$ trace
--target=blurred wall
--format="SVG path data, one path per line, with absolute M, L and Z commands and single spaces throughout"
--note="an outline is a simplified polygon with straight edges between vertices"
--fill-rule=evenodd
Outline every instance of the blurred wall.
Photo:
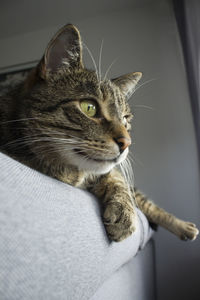
M 71 22 L 79 27 L 84 41 L 92 52 L 98 62 L 99 50 L 103 38 L 102 72 L 104 73 L 111 62 L 117 59 L 109 74 L 114 77 L 133 71 L 142 71 L 144 75 L 140 86 L 130 101 L 135 114 L 133 125 L 133 144 L 132 149 L 134 160 L 134 171 L 137 185 L 157 203 L 181 218 L 195 222 L 200 229 L 200 198 L 198 164 L 195 137 L 185 70 L 179 36 L 177 30 L 171 1 L 161 0 L 137 1 L 119 1 L 117 6 L 115 1 L 110 1 L 108 7 L 105 1 L 95 9 L 95 1 L 88 1 L 76 12 L 79 3 L 75 1 L 56 2 L 58 6 L 55 12 L 55 19 L 45 16 L 52 13 L 52 7 L 43 11 L 43 17 L 37 25 L 37 18 L 31 17 L 31 10 L 26 13 L 26 17 L 18 29 L 13 30 L 12 18 L 9 22 L 5 18 L 5 10 L 10 4 L 10 12 L 14 3 L 0 4 L 0 18 L 4 15 L 3 21 L 6 31 L 0 35 L 0 67 L 5 67 L 37 60 L 41 57 L 45 46 L 52 34 L 63 24 Z M 160 228 L 155 236 L 158 300 L 181 299 L 200 300 L 200 288 L 199 284 L 200 272 L 200 239 L 192 243 L 180 241 L 171 234 Z M 85 49 L 85 60 L 89 66 L 93 68 L 91 60 Z M 21 11 L 24 16 L 25 1 L 21 1 Z M 20 10 L 18 5 L 16 13 L 20 19 Z M 59 11 L 59 4 L 62 2 L 62 6 Z M 64 5 L 67 13 L 63 13 Z M 38 0 L 38 9 L 41 4 Z M 59 21 L 59 12 L 62 17 Z M 68 17 L 68 7 L 70 12 Z

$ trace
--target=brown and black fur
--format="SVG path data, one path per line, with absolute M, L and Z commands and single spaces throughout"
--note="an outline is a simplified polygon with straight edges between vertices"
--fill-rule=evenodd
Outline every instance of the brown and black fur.
M 125 161 L 131 141 L 130 132 L 132 115 L 127 101 L 141 77 L 141 72 L 131 73 L 112 80 L 101 79 L 98 73 L 84 68 L 82 60 L 82 45 L 79 31 L 74 26 L 69 24 L 60 29 L 50 42 L 41 61 L 36 68 L 32 70 L 27 79 L 8 94 L 0 98 L 0 147 L 1 151 L 34 169 L 71 185 L 87 189 L 99 198 L 102 203 L 103 211 L 103 220 L 108 235 L 111 240 L 120 241 L 132 234 L 136 227 L 136 219 L 135 206 L 139 207 L 151 222 L 162 226 L 169 230 L 182 239 L 195 239 L 198 233 L 195 224 L 182 221 L 158 207 L 141 193 L 128 184 L 116 166 Z M 85 100 L 95 103 L 97 111 L 94 117 L 90 117 L 82 111 L 80 103 Z

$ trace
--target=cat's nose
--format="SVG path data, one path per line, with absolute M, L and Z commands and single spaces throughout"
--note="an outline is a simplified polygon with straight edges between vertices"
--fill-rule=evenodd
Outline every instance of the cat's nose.
M 119 147 L 120 151 L 121 154 L 126 148 L 130 146 L 131 142 L 131 139 L 126 137 L 121 136 L 121 137 L 115 139 L 115 140 Z

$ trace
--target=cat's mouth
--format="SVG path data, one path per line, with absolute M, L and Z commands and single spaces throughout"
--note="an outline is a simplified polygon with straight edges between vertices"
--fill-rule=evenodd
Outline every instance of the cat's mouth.
M 113 153 L 115 152 L 109 154 L 113 156 L 108 156 L 107 152 L 98 153 L 100 152 L 94 152 L 94 149 L 91 149 L 91 151 L 87 151 L 87 149 L 74 148 L 73 151 L 73 155 L 71 152 L 70 159 L 70 163 L 75 166 L 82 170 L 97 174 L 104 174 L 110 172 L 111 169 L 118 165 L 123 161 L 125 160 L 128 154 L 128 148 L 127 148 L 121 153 Z M 69 160 L 69 155 L 68 158 Z
M 94 157 L 89 156 L 87 153 L 82 150 L 80 150 L 75 148 L 74 151 L 77 154 L 88 160 L 89 160 L 102 163 L 102 162 L 106 163 L 104 162 L 116 163 L 117 161 L 120 156 L 120 155 L 117 156 L 111 159 L 96 158 Z

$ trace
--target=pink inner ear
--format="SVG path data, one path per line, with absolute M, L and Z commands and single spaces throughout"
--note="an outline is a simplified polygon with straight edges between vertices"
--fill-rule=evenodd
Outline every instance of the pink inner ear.
M 66 55 L 65 50 L 65 37 L 62 36 L 58 38 L 49 50 L 47 54 L 46 61 L 47 62 L 46 65 L 47 69 L 48 69 L 52 72 L 56 72 L 62 66 L 62 62 Z
M 61 68 L 62 67 L 69 68 L 73 68 L 80 67 L 81 65 L 81 44 L 80 37 L 76 28 L 71 25 L 67 25 L 63 30 L 61 28 L 61 32 L 58 32 L 56 36 L 51 40 L 47 48 L 45 55 L 45 60 L 46 70 L 47 70 L 51 72 L 55 72 Z

